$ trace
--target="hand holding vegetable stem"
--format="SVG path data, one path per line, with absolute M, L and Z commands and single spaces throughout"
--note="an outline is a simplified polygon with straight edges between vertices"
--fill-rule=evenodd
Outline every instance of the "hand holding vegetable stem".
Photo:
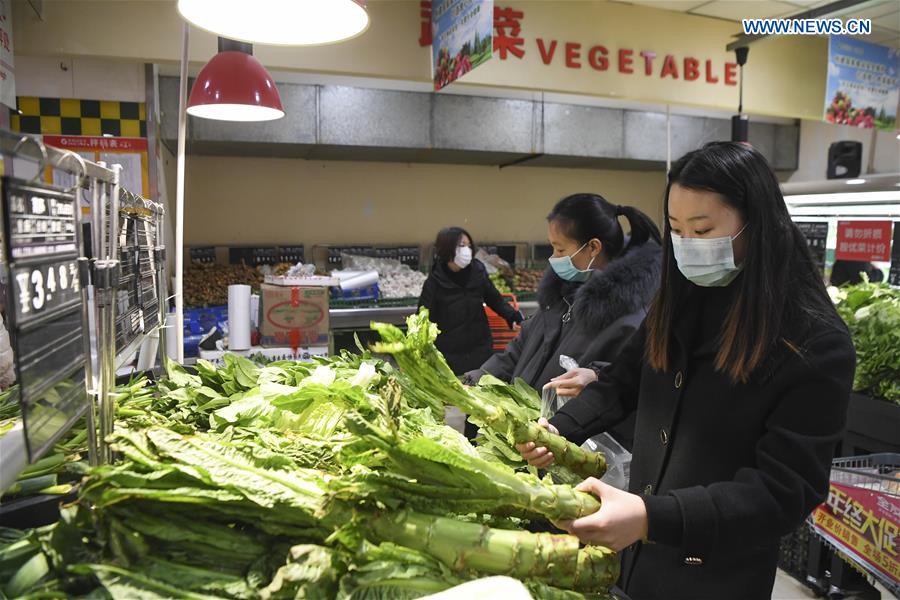
M 643 500 L 640 496 L 623 491 L 608 485 L 595 478 L 589 478 L 577 486 L 578 491 L 591 492 L 601 500 L 601 508 L 595 513 L 575 520 L 558 522 L 558 526 L 579 538 L 582 543 L 590 545 L 600 545 L 619 551 L 647 537 L 648 531 L 648 521 L 646 507 Z
M 543 469 L 548 467 L 554 462 L 555 458 L 553 454 L 547 447 L 539 446 L 534 442 L 524 442 L 526 443 L 516 444 L 516 448 L 525 460 L 532 466 Z M 543 417 L 538 420 L 538 425 L 555 435 L 559 435 L 558 430 Z
M 558 395 L 568 397 L 575 397 L 579 395 L 587 385 L 597 381 L 598 378 L 596 372 L 591 369 L 585 368 L 576 368 L 554 378 L 544 386 L 544 389 L 555 389 Z

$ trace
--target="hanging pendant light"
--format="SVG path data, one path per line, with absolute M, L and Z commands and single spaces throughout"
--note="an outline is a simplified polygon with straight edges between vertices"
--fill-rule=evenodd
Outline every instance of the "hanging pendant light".
M 219 51 L 200 72 L 192 88 L 186 112 L 194 117 L 230 121 L 267 121 L 282 118 L 285 114 L 276 85 L 264 67 L 252 54 L 252 45 L 219 38 Z
M 368 28 L 369 19 L 364 0 L 178 0 L 178 10 L 182 17 L 197 27 L 228 38 L 253 43 L 294 46 L 301 45 L 318 45 L 344 41 L 359 35 Z

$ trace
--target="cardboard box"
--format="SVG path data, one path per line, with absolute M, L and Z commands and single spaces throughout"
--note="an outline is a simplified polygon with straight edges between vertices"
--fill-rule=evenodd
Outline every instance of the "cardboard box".
M 329 295 L 327 287 L 285 287 L 268 284 L 261 284 L 260 323 L 261 342 L 263 346 L 299 347 L 318 346 L 329 346 Z

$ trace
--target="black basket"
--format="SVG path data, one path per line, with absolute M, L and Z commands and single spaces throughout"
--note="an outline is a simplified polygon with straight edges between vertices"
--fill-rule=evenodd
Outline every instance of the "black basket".
M 778 567 L 799 581 L 805 582 L 807 577 L 809 552 L 810 530 L 807 524 L 803 523 L 799 528 L 780 539 Z

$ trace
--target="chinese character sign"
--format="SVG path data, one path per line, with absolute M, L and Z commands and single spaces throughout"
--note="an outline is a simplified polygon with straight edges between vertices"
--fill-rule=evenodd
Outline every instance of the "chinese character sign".
M 441 89 L 491 58 L 493 47 L 493 0 L 434 0 L 431 4 L 432 54 L 432 72 L 435 90 Z
M 894 130 L 896 125 L 898 102 L 900 95 L 900 49 L 881 46 L 844 36 L 830 36 L 829 55 L 825 103 L 825 119 L 831 123 L 886 130 Z
M 12 108 L 16 108 L 16 103 L 13 38 L 13 25 L 11 16 L 12 6 L 12 0 L 0 0 L 0 103 Z
M 900 222 L 896 222 L 894 225 L 893 241 L 891 259 L 891 264 L 889 276 L 889 285 L 900 287 Z
M 839 484 L 831 482 L 828 500 L 818 507 L 812 515 L 813 525 L 817 533 L 839 548 L 855 562 L 870 571 L 875 572 L 895 583 L 900 584 L 900 538 L 897 531 L 900 526 L 900 496 Z M 900 488 L 900 479 L 896 485 Z
M 891 248 L 892 223 L 888 221 L 839 221 L 838 228 L 837 248 L 835 256 L 836 260 L 886 262 L 890 260 Z

